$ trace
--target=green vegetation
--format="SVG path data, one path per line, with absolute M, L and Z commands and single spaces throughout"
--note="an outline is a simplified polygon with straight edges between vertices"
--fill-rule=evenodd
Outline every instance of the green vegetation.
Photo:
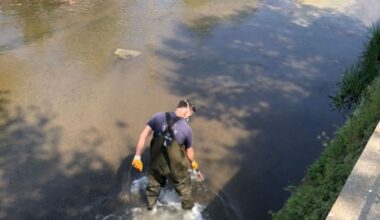
M 380 27 L 375 27 L 370 40 L 365 51 L 357 64 L 347 70 L 339 87 L 339 90 L 334 99 L 337 108 L 341 110 L 347 110 L 354 104 L 357 108 L 345 124 L 335 132 L 335 136 L 332 140 L 328 142 L 320 158 L 308 169 L 307 173 L 300 186 L 296 190 L 291 190 L 292 194 L 283 208 L 275 213 L 271 212 L 273 219 L 278 220 L 319 219 L 325 219 L 348 177 L 351 171 L 373 131 L 380 119 L 380 55 Z
M 371 38 L 368 43 L 364 52 L 360 57 L 358 62 L 350 67 L 344 72 L 342 80 L 338 84 L 338 93 L 330 97 L 333 107 L 338 109 L 341 112 L 343 112 L 351 109 L 351 107 L 357 105 L 360 101 L 363 92 L 368 85 L 379 75 L 380 55 L 380 26 L 374 26 L 371 30 Z

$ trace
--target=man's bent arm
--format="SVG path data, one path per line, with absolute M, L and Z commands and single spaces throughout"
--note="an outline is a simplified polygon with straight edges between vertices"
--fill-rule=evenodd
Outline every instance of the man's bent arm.
M 195 159 L 195 157 L 194 148 L 191 146 L 187 148 L 186 151 L 186 155 L 190 162 L 190 163 L 194 161 Z
M 145 143 L 147 138 L 152 132 L 152 128 L 149 126 L 147 124 L 141 133 L 139 137 L 139 139 L 137 144 L 136 151 L 135 155 L 140 157 L 144 149 Z

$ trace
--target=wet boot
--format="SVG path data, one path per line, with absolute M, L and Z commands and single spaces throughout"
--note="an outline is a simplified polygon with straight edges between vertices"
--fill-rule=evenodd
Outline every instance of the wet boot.
M 165 184 L 166 180 L 166 177 L 152 170 L 150 170 L 148 174 L 148 185 L 145 192 L 146 192 L 146 197 L 148 206 L 148 210 L 152 210 L 154 208 L 160 193 L 161 189 Z
M 192 192 L 191 178 L 188 169 L 189 162 L 186 156 L 185 149 L 174 142 L 167 150 L 168 156 L 170 163 L 171 173 L 169 177 L 174 184 L 175 190 L 179 195 L 181 200 L 182 208 L 185 209 L 190 209 L 194 206 L 194 202 Z

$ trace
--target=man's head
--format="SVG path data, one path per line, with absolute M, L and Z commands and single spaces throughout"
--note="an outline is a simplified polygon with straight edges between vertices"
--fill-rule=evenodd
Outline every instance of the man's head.
M 186 99 L 184 100 L 182 100 L 178 103 L 176 111 L 177 115 L 186 119 L 188 119 L 195 111 L 196 113 L 196 108 L 194 104 L 190 101 Z

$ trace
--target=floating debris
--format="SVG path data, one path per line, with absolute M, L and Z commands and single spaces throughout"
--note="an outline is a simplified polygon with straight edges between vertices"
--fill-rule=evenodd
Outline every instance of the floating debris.
M 117 57 L 121 59 L 125 59 L 128 60 L 138 56 L 142 53 L 141 52 L 132 50 L 122 49 L 116 49 L 114 53 Z

